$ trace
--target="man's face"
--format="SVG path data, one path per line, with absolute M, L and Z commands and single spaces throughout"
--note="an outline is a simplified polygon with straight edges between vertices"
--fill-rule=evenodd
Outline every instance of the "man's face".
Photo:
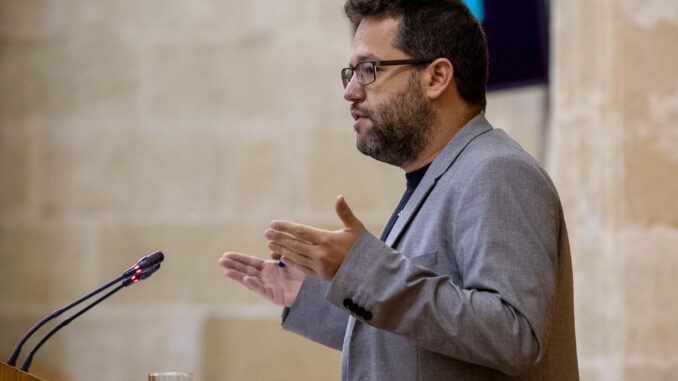
M 357 147 L 359 151 L 380 161 L 399 166 L 416 159 L 429 142 L 432 135 L 433 125 L 436 114 L 428 99 L 424 96 L 417 71 L 410 65 L 377 67 L 377 81 L 366 86 L 360 85 L 354 77 L 346 88 L 344 98 L 352 103 L 351 113 L 355 121 L 354 128 L 357 134 Z M 353 42 L 350 64 L 354 65 L 367 60 L 389 60 L 410 58 L 401 51 L 393 47 L 393 41 L 399 22 L 390 18 L 367 18 L 362 21 L 356 32 Z

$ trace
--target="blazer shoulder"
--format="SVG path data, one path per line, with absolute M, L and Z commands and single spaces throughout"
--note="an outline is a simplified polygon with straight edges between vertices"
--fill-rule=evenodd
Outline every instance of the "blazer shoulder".
M 494 129 L 479 136 L 468 144 L 466 148 L 459 156 L 455 164 L 457 174 L 463 176 L 468 181 L 474 178 L 484 182 L 493 181 L 516 183 L 526 181 L 533 185 L 540 185 L 549 189 L 557 195 L 555 185 L 548 174 L 535 159 L 504 131 L 499 129 Z
M 484 161 L 484 159 L 494 159 L 506 157 L 513 157 L 517 159 L 536 164 L 536 160 L 530 155 L 513 139 L 505 132 L 500 129 L 492 129 L 492 130 L 480 135 L 468 144 L 467 148 L 462 152 L 462 156 L 472 158 L 477 161 Z

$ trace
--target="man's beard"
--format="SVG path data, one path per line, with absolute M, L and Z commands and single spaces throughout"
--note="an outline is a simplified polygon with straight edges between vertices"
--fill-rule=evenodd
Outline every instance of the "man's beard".
M 364 136 L 358 135 L 356 144 L 359 151 L 377 160 L 397 166 L 401 166 L 405 163 L 415 160 L 428 144 L 432 136 L 434 121 L 437 112 L 424 96 L 417 77 L 414 73 L 410 78 L 408 85 L 402 92 L 397 93 L 380 105 L 376 106 L 373 111 L 365 110 L 373 123 L 371 127 L 365 131 Z

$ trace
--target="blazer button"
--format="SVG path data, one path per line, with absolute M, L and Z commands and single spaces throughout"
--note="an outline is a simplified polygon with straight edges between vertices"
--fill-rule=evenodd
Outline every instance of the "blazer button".
M 358 307 L 355 312 L 358 316 L 363 317 L 365 316 L 366 310 L 362 307 Z
M 370 320 L 372 317 L 373 316 L 371 312 L 369 311 L 365 311 L 363 315 L 363 318 L 366 320 Z
M 354 304 L 352 300 L 349 298 L 347 298 L 343 300 L 343 304 L 345 307 L 350 309 L 350 307 Z

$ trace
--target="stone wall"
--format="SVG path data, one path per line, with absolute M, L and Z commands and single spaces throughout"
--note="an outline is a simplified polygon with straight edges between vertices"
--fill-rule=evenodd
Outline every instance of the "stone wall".
M 341 193 L 373 232 L 379 231 L 405 186 L 402 172 L 360 155 L 354 148 L 354 137 L 338 74 L 347 61 L 351 30 L 341 13 L 341 1 L 256 2 L 241 0 L 161 1 L 1 0 L 0 9 L 0 351 L 2 361 L 19 338 L 37 319 L 103 283 L 144 255 L 159 248 L 168 255 L 161 271 L 147 281 L 123 291 L 58 333 L 36 356 L 32 371 L 47 380 L 142 380 L 153 370 L 190 370 L 202 381 L 277 379 L 338 379 L 340 353 L 314 344 L 279 329 L 279 311 L 223 277 L 215 262 L 224 250 L 236 250 L 266 257 L 264 230 L 273 218 L 284 218 L 329 228 L 340 226 L 332 208 L 335 196 Z M 512 134 L 553 172 L 565 204 L 574 251 L 579 339 L 583 380 L 661 378 L 677 371 L 676 332 L 671 323 L 678 307 L 667 291 L 676 268 L 676 209 L 667 198 L 675 192 L 675 167 L 677 88 L 675 79 L 676 53 L 666 45 L 676 40 L 675 5 L 657 0 L 642 14 L 626 3 L 602 2 L 592 8 L 581 0 L 555 4 L 555 86 L 527 88 L 490 94 L 488 119 Z M 552 132 L 545 128 L 551 98 Z
M 674 380 L 678 371 L 678 329 L 674 317 L 678 315 L 678 300 L 672 291 L 678 268 L 678 205 L 674 199 L 678 191 L 678 52 L 675 48 L 678 37 L 678 3 L 670 0 L 639 1 L 554 1 L 554 82 L 552 86 L 552 132 L 548 147 L 549 166 L 561 193 L 567 216 L 573 255 L 575 280 L 575 302 L 580 363 L 582 380 Z

